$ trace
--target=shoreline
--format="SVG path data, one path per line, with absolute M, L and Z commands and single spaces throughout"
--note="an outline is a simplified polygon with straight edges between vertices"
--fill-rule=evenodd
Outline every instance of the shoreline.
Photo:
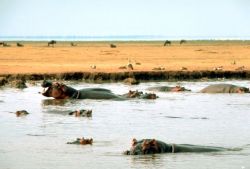
M 124 72 L 73 72 L 51 73 L 35 73 L 5 74 L 0 74 L 0 78 L 8 80 L 6 81 L 22 80 L 26 80 L 37 81 L 46 79 L 53 80 L 71 80 L 91 82 L 119 82 L 124 80 L 127 78 L 134 78 L 139 81 L 191 81 L 196 80 L 227 79 L 241 79 L 243 80 L 250 79 L 250 71 L 145 71 L 133 72 L 128 71 Z

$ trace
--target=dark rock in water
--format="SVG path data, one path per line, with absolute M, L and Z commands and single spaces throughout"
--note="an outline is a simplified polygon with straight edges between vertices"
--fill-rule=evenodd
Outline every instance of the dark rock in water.
M 69 115 L 74 115 L 76 117 L 92 117 L 92 110 L 87 110 L 81 109 L 83 110 L 78 110 L 70 112 Z
M 29 113 L 25 110 L 18 110 L 20 111 L 16 111 L 16 113 L 15 113 L 17 117 L 24 116 L 28 115 Z
M 8 83 L 8 82 L 6 78 L 7 77 L 0 77 L 0 87 L 3 86 Z
M 139 81 L 134 78 L 126 78 L 126 80 L 125 78 L 123 82 L 126 84 L 132 85 L 136 85 L 140 83 Z
M 13 80 L 15 81 L 11 82 L 11 86 L 17 88 L 22 89 L 27 88 L 26 81 L 26 80 L 21 79 L 19 80 Z
M 81 138 L 77 138 L 75 141 L 71 142 L 67 142 L 67 144 L 76 144 L 85 145 L 89 144 L 92 145 L 93 141 L 93 139 L 92 138 L 88 139 L 86 139 L 83 137 Z

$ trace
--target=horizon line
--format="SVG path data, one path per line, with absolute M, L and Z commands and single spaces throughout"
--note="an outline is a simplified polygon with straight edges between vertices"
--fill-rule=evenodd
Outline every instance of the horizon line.
M 188 36 L 182 35 L 178 36 L 160 35 L 21 35 L 0 35 L 0 39 L 3 40 L 47 40 L 51 39 L 66 40 L 66 39 L 71 40 L 87 40 L 85 41 L 94 40 L 98 40 L 96 41 L 103 40 L 153 40 L 179 40 L 183 39 L 190 40 L 250 40 L 250 35 L 248 36 L 197 36 Z

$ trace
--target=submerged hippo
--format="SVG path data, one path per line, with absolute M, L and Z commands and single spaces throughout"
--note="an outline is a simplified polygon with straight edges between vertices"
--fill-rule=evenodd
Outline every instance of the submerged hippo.
M 44 81 L 42 84 L 42 88 L 43 86 L 44 90 L 42 93 L 43 96 L 49 97 L 53 97 L 56 99 L 69 99 L 67 98 L 76 99 L 118 99 L 118 100 L 122 99 L 120 96 L 113 94 L 110 90 L 102 88 L 90 88 L 78 90 L 68 86 L 62 83 L 55 82 L 53 83 L 49 81 Z
M 245 87 L 238 86 L 230 84 L 215 84 L 211 85 L 205 88 L 200 91 L 202 93 L 249 93 L 249 89 Z
M 74 115 L 76 117 L 92 117 L 92 110 L 87 110 L 81 109 L 83 110 L 78 110 L 70 112 L 69 115 Z
M 215 152 L 220 151 L 233 150 L 231 149 L 221 147 L 203 146 L 198 145 L 182 144 L 168 144 L 158 140 L 152 139 L 143 139 L 138 141 L 135 139 L 132 140 L 132 145 L 131 149 L 124 152 L 125 155 L 139 155 L 150 154 L 169 153 L 175 153 L 194 152 Z
M 20 111 L 16 111 L 15 113 L 17 117 L 24 116 L 28 115 L 29 113 L 25 110 L 18 110 Z
M 123 95 L 122 96 L 126 98 L 132 98 L 147 99 L 155 99 L 159 97 L 155 94 L 153 93 L 144 93 L 140 91 L 136 90 L 136 91 L 129 90 L 129 92 Z
M 186 87 L 177 86 L 173 87 L 167 86 L 159 86 L 157 87 L 152 87 L 148 88 L 148 90 L 153 91 L 168 92 L 178 92 L 187 91 L 191 91 L 191 90 L 184 88 Z
M 75 141 L 71 142 L 67 142 L 67 144 L 79 144 L 84 145 L 88 144 L 92 145 L 93 141 L 93 139 L 92 138 L 88 139 L 86 139 L 83 137 L 81 138 L 77 138 Z

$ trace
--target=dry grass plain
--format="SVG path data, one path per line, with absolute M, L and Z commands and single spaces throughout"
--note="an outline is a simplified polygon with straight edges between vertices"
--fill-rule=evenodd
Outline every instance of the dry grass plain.
M 167 70 L 175 71 L 179 71 L 182 67 L 186 67 L 189 71 L 212 70 L 216 67 L 223 66 L 223 70 L 234 70 L 243 65 L 245 70 L 250 70 L 250 41 L 189 41 L 185 44 L 181 45 L 177 42 L 173 42 L 171 46 L 163 46 L 163 42 L 154 42 L 147 41 L 143 42 L 76 42 L 78 46 L 72 47 L 69 42 L 59 42 L 53 47 L 48 47 L 46 42 L 22 42 L 25 47 L 16 47 L 15 42 L 8 42 L 12 47 L 0 47 L 0 74 L 14 74 L 43 73 L 82 72 L 116 72 L 127 71 L 118 68 L 127 64 L 129 60 L 134 66 L 134 71 L 150 71 L 156 67 L 163 67 Z M 110 48 L 110 43 L 116 44 L 118 48 Z M 92 69 L 90 65 L 96 65 L 96 69 Z M 142 65 L 135 65 L 137 61 Z

